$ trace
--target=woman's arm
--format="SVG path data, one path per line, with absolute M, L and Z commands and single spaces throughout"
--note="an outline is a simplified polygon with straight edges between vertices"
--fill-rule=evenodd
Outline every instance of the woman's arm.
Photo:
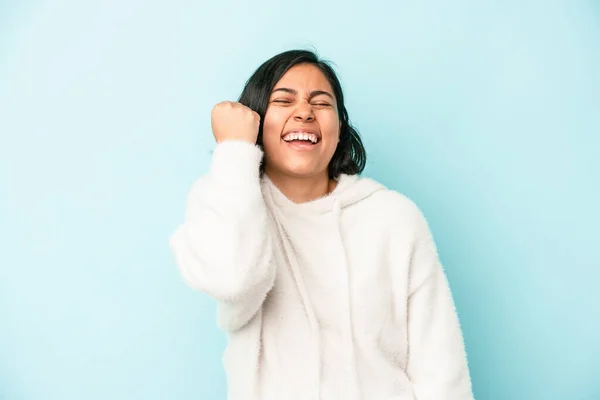
M 413 250 L 409 281 L 408 316 L 408 332 L 409 354 L 407 372 L 413 384 L 417 400 L 473 400 L 471 383 L 463 339 L 458 317 L 447 279 L 439 260 L 436 246 L 424 217 L 419 211 L 417 221 L 417 238 Z
M 210 172 L 198 180 L 193 186 L 188 197 L 184 222 L 171 237 L 170 245 L 182 276 L 189 286 L 203 291 L 218 301 L 218 324 L 224 330 L 230 332 L 240 329 L 248 323 L 260 308 L 275 279 L 275 269 L 272 259 L 272 243 L 268 225 L 268 215 L 261 191 L 259 173 L 262 151 L 256 146 L 242 141 L 223 141 L 215 147 Z

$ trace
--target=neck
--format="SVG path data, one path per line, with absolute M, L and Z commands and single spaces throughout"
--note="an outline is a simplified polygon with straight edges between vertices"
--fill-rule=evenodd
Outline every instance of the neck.
M 286 197 L 295 203 L 303 203 L 318 199 L 332 192 L 337 183 L 335 180 L 330 180 L 326 170 L 323 174 L 307 177 L 300 177 L 284 175 L 278 172 L 267 169 L 265 172 L 273 183 Z

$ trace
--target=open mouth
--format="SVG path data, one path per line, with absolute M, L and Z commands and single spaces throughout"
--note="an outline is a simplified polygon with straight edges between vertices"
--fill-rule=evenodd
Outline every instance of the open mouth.
M 299 144 L 311 146 L 319 143 L 320 139 L 317 135 L 313 133 L 297 132 L 291 132 L 286 134 L 282 137 L 283 141 L 284 141 L 290 144 Z

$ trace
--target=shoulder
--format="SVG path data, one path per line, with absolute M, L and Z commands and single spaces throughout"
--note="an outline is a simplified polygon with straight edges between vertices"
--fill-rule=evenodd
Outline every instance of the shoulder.
M 421 211 L 415 202 L 405 194 L 390 188 L 371 178 L 365 177 L 356 177 L 357 183 L 361 184 L 364 186 L 370 186 L 373 193 L 368 197 L 364 203 L 365 206 L 376 207 L 374 206 L 381 207 L 388 213 L 414 216 L 418 214 L 422 214 Z
M 414 200 L 407 195 L 401 192 L 385 186 L 370 178 L 360 178 L 360 180 L 369 180 L 379 185 L 380 189 L 375 192 L 363 202 L 363 207 L 368 208 L 377 214 L 380 219 L 385 223 L 397 228 L 407 229 L 413 232 L 419 236 L 428 235 L 429 227 L 424 213 Z

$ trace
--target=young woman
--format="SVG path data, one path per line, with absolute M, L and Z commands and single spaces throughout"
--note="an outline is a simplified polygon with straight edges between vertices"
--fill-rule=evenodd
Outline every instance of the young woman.
M 463 340 L 451 293 L 425 218 L 412 201 L 372 180 L 359 177 L 365 165 L 366 154 L 357 131 L 351 126 L 338 77 L 330 66 L 309 51 L 287 51 L 266 61 L 249 79 L 238 102 L 219 102 L 212 111 L 212 129 L 217 142 L 209 172 L 194 184 L 189 195 L 185 220 L 172 236 L 171 247 L 182 275 L 189 285 L 209 294 L 218 302 L 218 324 L 229 336 L 224 363 L 228 375 L 229 399 L 292 400 L 465 400 L 473 398 Z

